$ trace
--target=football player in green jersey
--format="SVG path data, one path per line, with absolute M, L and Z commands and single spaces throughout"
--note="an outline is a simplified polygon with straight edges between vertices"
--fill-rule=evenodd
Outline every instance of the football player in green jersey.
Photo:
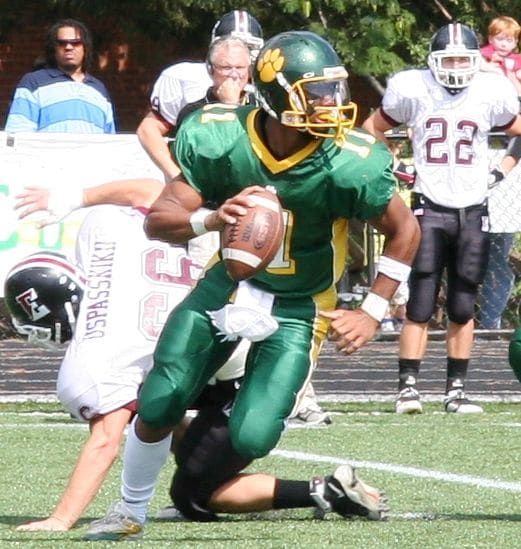
M 302 388 L 311 375 L 328 329 L 340 353 L 352 354 L 373 337 L 400 282 L 407 279 L 419 240 L 419 228 L 414 216 L 396 192 L 390 151 L 372 136 L 354 127 L 357 106 L 350 101 L 346 71 L 330 44 L 312 32 L 294 31 L 277 35 L 264 44 L 252 73 L 262 108 L 210 105 L 187 116 L 177 135 L 174 155 L 183 173 L 166 187 L 148 214 L 144 229 L 150 238 L 179 244 L 207 231 L 222 231 L 226 223 L 235 223 L 254 203 L 247 196 L 257 189 L 269 186 L 277 193 L 284 210 L 286 233 L 281 249 L 266 269 L 240 284 L 230 278 L 221 258 L 212 263 L 190 295 L 170 314 L 155 351 L 153 367 L 141 389 L 137 421 L 129 429 L 125 453 L 121 501 L 116 510 L 125 525 L 130 520 L 139 534 L 158 473 L 168 454 L 172 426 L 179 420 L 214 372 L 238 344 L 238 336 L 252 340 L 244 379 L 231 409 L 226 433 L 214 431 L 221 449 L 207 452 L 206 475 L 192 471 L 189 480 L 180 478 L 172 487 L 175 505 L 188 517 L 203 520 L 222 510 L 252 510 L 256 494 L 254 487 L 236 493 L 236 505 L 218 496 L 239 484 L 236 475 L 254 459 L 265 456 L 275 447 Z M 365 219 L 386 236 L 386 244 L 372 288 L 358 311 L 336 310 L 336 284 L 345 265 L 347 219 Z M 344 498 L 362 505 L 350 513 L 367 516 L 372 511 L 380 517 L 381 496 L 366 489 L 350 495 L 346 489 L 360 482 L 344 483 Z M 92 537 L 108 528 L 112 514 L 92 527 Z M 202 208 L 212 202 L 216 210 Z

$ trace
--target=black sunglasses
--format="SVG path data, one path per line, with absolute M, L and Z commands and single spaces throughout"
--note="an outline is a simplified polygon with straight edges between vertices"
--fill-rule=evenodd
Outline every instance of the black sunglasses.
M 65 47 L 69 45 L 74 46 L 84 45 L 83 44 L 83 42 L 81 38 L 75 38 L 73 39 L 56 39 L 56 43 L 58 46 Z

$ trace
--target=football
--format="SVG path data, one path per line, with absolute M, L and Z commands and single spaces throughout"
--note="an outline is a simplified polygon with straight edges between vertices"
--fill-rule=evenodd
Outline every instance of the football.
M 284 233 L 284 225 L 281 205 L 276 195 L 268 190 L 252 193 L 249 197 L 255 202 L 255 206 L 248 208 L 248 212 L 243 216 L 239 217 L 236 224 L 226 224 L 221 241 L 221 248 L 222 256 L 229 274 L 236 281 L 244 280 L 253 276 L 267 266 L 275 256 L 281 244 Z

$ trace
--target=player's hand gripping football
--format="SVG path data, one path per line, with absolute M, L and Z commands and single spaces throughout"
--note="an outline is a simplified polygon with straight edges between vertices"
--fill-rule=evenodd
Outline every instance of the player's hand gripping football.
M 220 231 L 224 230 L 226 224 L 237 224 L 238 217 L 246 215 L 247 209 L 255 206 L 255 203 L 247 197 L 253 193 L 265 191 L 265 188 L 257 185 L 253 185 L 244 189 L 240 193 L 229 198 L 205 220 L 206 227 L 211 231 Z
M 321 311 L 320 315 L 331 320 L 329 331 L 329 337 L 335 344 L 337 351 L 344 354 L 351 354 L 355 352 L 373 338 L 379 326 L 378 321 L 360 309 L 353 310 L 338 309 L 331 311 Z

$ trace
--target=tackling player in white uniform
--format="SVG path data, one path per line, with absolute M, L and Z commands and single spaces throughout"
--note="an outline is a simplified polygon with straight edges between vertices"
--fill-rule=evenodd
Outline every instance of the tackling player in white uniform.
M 447 314 L 449 321 L 447 332 L 447 377 L 444 404 L 445 411 L 452 413 L 480 413 L 482 408 L 465 397 L 464 386 L 473 342 L 474 308 L 479 285 L 483 279 L 489 250 L 487 198 L 488 184 L 487 134 L 493 128 L 502 130 L 511 135 L 519 135 L 521 131 L 518 98 L 513 86 L 504 76 L 479 72 L 480 56 L 478 39 L 470 28 L 458 23 L 443 26 L 433 37 L 428 61 L 429 69 L 403 71 L 390 78 L 380 107 L 364 123 L 364 128 L 385 141 L 384 131 L 401 124 L 410 128 L 417 176 L 413 190 L 412 206 L 422 228 L 422 239 L 410 278 L 410 296 L 407 306 L 407 316 L 400 338 L 398 397 L 396 403 L 396 413 L 421 413 L 422 407 L 416 385 L 420 364 L 426 350 L 428 322 L 433 314 L 444 268 L 447 267 Z
M 151 365 L 151 353 L 169 311 L 186 296 L 200 273 L 201 267 L 193 263 L 183 247 L 169 247 L 147 239 L 142 228 L 144 216 L 140 211 L 116 206 L 98 206 L 88 213 L 78 233 L 76 261 L 86 275 L 87 281 L 74 336 L 67 350 L 60 369 L 57 384 L 58 398 L 70 413 L 86 421 L 135 402 L 138 388 Z
M 82 223 L 77 240 L 76 262 L 85 274 L 86 284 L 74 335 L 67 349 L 58 375 L 57 392 L 59 400 L 73 416 L 87 421 L 123 407 L 135 408 L 138 388 L 151 367 L 151 356 L 164 323 L 169 313 L 189 292 L 202 272 L 203 265 L 194 262 L 185 247 L 168 245 L 147 239 L 143 229 L 145 215 L 143 211 L 126 207 L 106 205 L 93 208 Z M 215 376 L 218 381 L 240 378 L 243 374 L 242 359 L 238 365 L 232 360 Z
M 66 409 L 74 416 L 89 423 L 91 433 L 80 453 L 70 480 L 53 512 L 48 518 L 19 526 L 20 530 L 64 531 L 72 527 L 97 493 L 117 456 L 125 428 L 136 409 L 138 389 L 152 365 L 152 355 L 163 324 L 168 314 L 191 289 L 204 267 L 195 261 L 194 257 L 206 258 L 207 250 L 214 245 L 196 239 L 191 243 L 195 250 L 185 248 L 148 240 L 143 230 L 144 209 L 153 202 L 164 186 L 157 180 L 128 180 L 111 183 L 83 190 L 81 198 L 53 197 L 48 189 L 30 188 L 20 195 L 18 205 L 21 218 L 55 204 L 52 216 L 38 225 L 42 226 L 58 220 L 75 208 L 103 203 L 127 203 L 141 208 L 108 205 L 95 207 L 86 216 L 79 230 L 76 251 L 76 263 L 82 267 L 86 282 L 73 336 L 60 368 L 57 384 L 58 397 Z M 216 379 L 209 384 L 194 408 L 209 404 L 223 406 L 231 400 L 237 387 L 235 381 L 243 376 L 246 341 L 216 375 Z M 32 321 L 28 317 L 23 327 L 26 333 Z M 186 425 L 180 425 L 177 435 L 178 440 Z

